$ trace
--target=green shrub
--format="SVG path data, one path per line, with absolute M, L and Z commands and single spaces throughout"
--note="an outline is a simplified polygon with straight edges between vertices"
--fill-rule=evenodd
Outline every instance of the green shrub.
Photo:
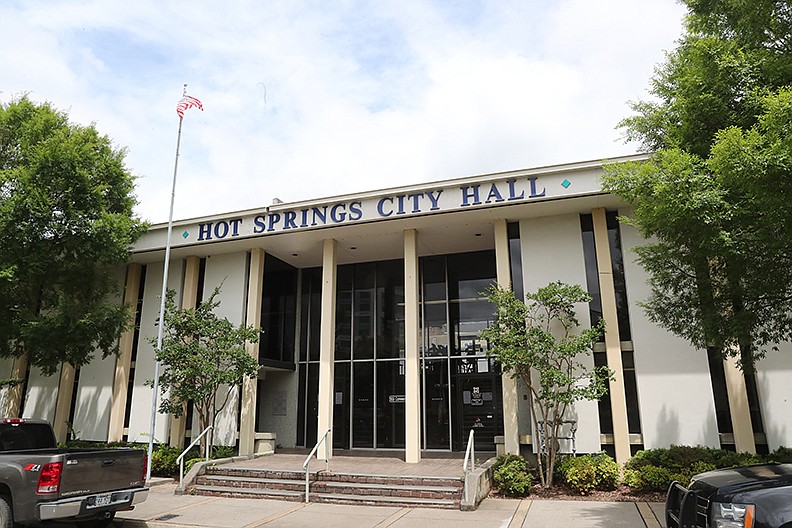
M 212 447 L 211 459 L 216 459 L 229 458 L 235 456 L 234 448 L 233 446 L 217 445 Z
M 641 465 L 634 469 L 625 469 L 623 481 L 626 485 L 635 490 L 642 491 L 666 491 L 673 480 L 677 480 L 684 483 L 685 476 L 680 474 L 675 474 L 669 469 L 652 465 Z
M 521 497 L 529 494 L 533 478 L 528 466 L 528 462 L 520 455 L 506 454 L 498 458 L 493 466 L 494 470 L 494 480 L 498 490 L 501 494 L 512 497 Z
M 183 450 L 163 444 L 159 444 L 152 450 L 151 471 L 152 475 L 162 477 L 173 477 L 179 474 L 179 468 L 176 460 Z
M 766 457 L 768 461 L 772 462 L 783 463 L 792 463 L 792 448 L 781 446 Z
M 605 453 L 600 453 L 574 457 L 566 457 L 560 461 L 559 468 L 567 485 L 581 494 L 587 494 L 594 490 L 612 490 L 619 484 L 619 465 Z

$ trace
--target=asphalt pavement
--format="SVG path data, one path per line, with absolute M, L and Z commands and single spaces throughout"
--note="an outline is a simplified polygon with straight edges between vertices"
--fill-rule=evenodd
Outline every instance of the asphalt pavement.
M 662 504 L 652 503 L 576 501 L 486 498 L 476 511 L 468 512 L 446 509 L 356 506 L 316 503 L 301 503 L 273 500 L 212 497 L 174 494 L 175 485 L 170 482 L 152 486 L 148 499 L 131 511 L 117 513 L 115 525 L 121 528 L 167 528 L 204 527 L 219 528 L 289 527 L 315 526 L 325 528 L 414 528 L 426 526 L 438 528 L 662 528 Z

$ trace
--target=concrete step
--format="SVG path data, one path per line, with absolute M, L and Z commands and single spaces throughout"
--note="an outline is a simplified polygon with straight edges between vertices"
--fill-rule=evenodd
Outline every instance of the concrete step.
M 436 499 L 413 497 L 374 496 L 366 495 L 343 494 L 331 493 L 311 493 L 309 499 L 313 502 L 318 502 L 342 504 L 357 505 L 384 506 L 413 507 L 425 507 L 451 509 L 459 509 L 460 505 L 460 500 L 444 499 Z
M 311 491 L 318 493 L 331 493 L 343 495 L 376 496 L 408 497 L 419 498 L 449 499 L 453 500 L 461 495 L 462 487 L 434 486 L 426 486 L 364 483 L 354 482 L 335 482 L 319 481 L 311 484 Z
M 304 489 L 305 485 L 303 481 L 288 479 L 258 478 L 221 475 L 201 475 L 196 480 L 196 485 L 220 487 L 247 488 L 273 489 L 299 491 Z
M 463 491 L 463 484 L 460 478 L 438 477 L 353 474 L 317 471 L 309 474 L 310 501 L 346 504 L 381 505 L 413 507 L 459 508 Z M 299 501 L 304 500 L 305 473 L 301 471 L 271 470 L 216 466 L 207 468 L 207 473 L 199 477 L 191 490 L 194 494 L 233 497 L 252 497 Z
M 188 492 L 196 495 L 207 496 L 243 498 L 275 499 L 293 501 L 300 501 L 304 500 L 304 489 L 302 492 L 286 490 L 254 488 L 240 488 L 221 486 L 195 485 L 190 487 Z

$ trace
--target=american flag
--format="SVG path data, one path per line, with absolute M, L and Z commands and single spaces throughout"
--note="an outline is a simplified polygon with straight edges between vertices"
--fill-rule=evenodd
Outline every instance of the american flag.
M 194 97 L 190 96 L 185 96 L 177 103 L 176 111 L 179 117 L 183 118 L 184 113 L 188 108 L 196 107 L 203 111 L 203 107 L 201 101 Z

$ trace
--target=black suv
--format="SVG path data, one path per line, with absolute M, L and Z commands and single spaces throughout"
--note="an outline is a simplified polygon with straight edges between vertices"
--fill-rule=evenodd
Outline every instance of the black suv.
M 762 464 L 711 471 L 694 476 L 688 489 L 677 482 L 672 483 L 668 491 L 666 503 L 666 528 L 792 528 L 792 464 Z

